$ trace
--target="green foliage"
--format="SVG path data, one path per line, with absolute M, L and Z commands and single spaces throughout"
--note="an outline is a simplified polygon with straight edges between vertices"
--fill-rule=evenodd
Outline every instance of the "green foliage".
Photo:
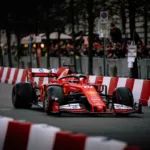
M 47 27 L 52 31 L 56 29 L 64 30 L 64 26 L 67 24 L 71 24 L 72 22 L 72 11 L 74 11 L 74 17 L 75 23 L 79 25 L 83 25 L 88 18 L 88 2 L 87 0 L 53 0 L 49 1 L 40 2 L 32 3 L 26 3 L 22 4 L 22 1 L 18 1 L 17 3 L 13 2 L 9 2 L 9 6 L 6 2 L 4 5 L 1 5 L 6 9 L 1 9 L 0 11 L 0 15 L 1 19 L 0 26 L 1 29 L 5 29 L 8 27 L 8 23 L 12 31 L 23 32 L 29 33 L 30 32 L 35 32 L 35 31 L 37 27 L 39 31 L 45 31 L 46 26 Z M 100 11 L 104 10 L 108 10 L 111 14 L 118 14 L 120 13 L 120 9 L 125 9 L 126 13 L 129 9 L 136 8 L 136 13 L 143 13 L 144 4 L 145 0 L 93 0 L 94 5 L 93 8 L 93 19 L 100 16 L 99 15 Z M 150 1 L 147 1 L 147 5 L 149 5 Z M 72 1 L 73 1 L 73 7 L 72 5 Z

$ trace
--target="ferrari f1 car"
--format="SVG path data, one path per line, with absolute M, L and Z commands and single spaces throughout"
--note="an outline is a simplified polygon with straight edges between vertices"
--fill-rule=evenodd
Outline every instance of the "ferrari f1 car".
M 68 69 L 61 68 L 56 72 L 44 73 L 32 73 L 32 77 L 39 76 L 50 78 L 49 83 L 45 84 L 42 84 L 38 86 L 32 81 L 25 83 L 19 83 L 14 86 L 12 92 L 12 102 L 15 108 L 31 108 L 33 104 L 42 107 L 47 114 L 60 114 L 65 112 L 70 113 L 103 114 L 123 114 L 142 113 L 142 105 L 134 102 L 133 96 L 131 90 L 125 87 L 120 87 L 115 89 L 112 95 L 107 95 L 107 86 L 103 85 L 100 80 L 98 84 L 92 85 L 87 82 L 87 75 L 74 74 Z

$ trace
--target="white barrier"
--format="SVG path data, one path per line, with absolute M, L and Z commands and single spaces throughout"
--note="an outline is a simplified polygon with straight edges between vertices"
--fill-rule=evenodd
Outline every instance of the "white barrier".
M 35 150 L 33 149 L 40 150 L 139 150 L 139 148 L 135 147 L 128 147 L 128 143 L 112 139 L 109 139 L 109 140 L 105 137 L 97 136 L 99 137 L 92 137 L 82 134 L 74 134 L 70 132 L 65 131 L 61 131 L 61 129 L 53 126 L 51 126 L 44 124 L 35 124 L 27 122 L 13 120 L 12 118 L 2 117 L 0 117 L 0 150 L 7 150 L 11 149 L 16 150 Z

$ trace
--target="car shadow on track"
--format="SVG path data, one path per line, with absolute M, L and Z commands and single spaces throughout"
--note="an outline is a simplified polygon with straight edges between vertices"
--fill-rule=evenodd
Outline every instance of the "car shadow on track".
M 43 112 L 44 112 L 43 108 L 37 107 L 35 107 L 28 110 L 34 111 Z
M 110 115 L 106 114 L 102 114 L 98 115 L 94 114 L 76 114 L 66 113 L 62 113 L 59 115 L 54 115 L 56 114 L 52 115 L 48 115 L 52 117 L 63 118 L 71 118 L 69 117 L 74 118 L 141 118 L 145 117 L 140 114 L 138 115 L 139 114 L 134 115 L 136 114 L 126 115 L 120 115 L 108 114 Z M 43 112 L 44 115 L 45 113 L 43 109 L 44 108 L 35 107 L 37 108 L 33 108 L 29 110 L 34 111 Z
M 77 114 L 62 114 L 58 116 L 56 115 L 57 116 L 53 115 L 54 116 L 50 115 L 53 117 L 55 117 L 59 118 L 57 117 L 62 118 L 133 118 L 131 119 L 136 118 L 144 118 L 140 116 L 131 115 L 127 116 L 123 116 L 109 115 L 110 116 L 106 115 L 91 115 Z

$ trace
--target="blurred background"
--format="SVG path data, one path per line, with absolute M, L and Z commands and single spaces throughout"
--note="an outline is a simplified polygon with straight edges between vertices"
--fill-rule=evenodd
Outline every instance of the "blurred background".
M 150 65 L 150 12 L 149 10 L 150 2 L 147 0 L 89 0 L 52 0 L 48 2 L 24 2 L 20 1 L 16 2 L 8 2 L 6 1 L 1 3 L 0 16 L 0 65 L 4 66 L 24 68 L 33 67 L 43 67 L 47 68 L 51 67 L 56 68 L 60 67 L 63 60 L 65 60 L 69 63 L 75 64 L 75 71 L 82 73 L 110 76 L 129 77 L 149 79 Z M 136 45 L 136 52 L 134 57 L 135 61 L 130 67 L 128 63 L 129 51 L 128 45 Z

